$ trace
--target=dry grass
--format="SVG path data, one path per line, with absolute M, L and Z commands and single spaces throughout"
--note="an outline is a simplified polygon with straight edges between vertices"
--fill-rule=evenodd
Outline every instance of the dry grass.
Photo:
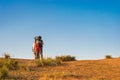
M 8 77 L 8 69 L 5 65 L 1 67 L 3 68 L 0 69 L 0 79 L 4 79 L 4 78 Z
M 21 59 L 17 60 L 16 58 L 15 62 L 16 60 L 19 64 L 19 69 L 15 70 L 9 70 L 8 73 L 8 77 L 5 77 L 9 80 L 120 80 L 120 67 L 119 62 L 120 64 L 120 58 L 116 58 L 118 59 L 111 59 L 95 60 L 88 60 L 74 61 L 66 62 L 62 62 L 62 64 L 58 66 L 43 66 L 37 67 L 37 65 L 35 60 L 27 60 Z M 4 60 L 5 59 L 0 59 L 0 63 L 2 63 Z
M 61 61 L 56 59 L 48 58 L 40 60 L 36 60 L 36 63 L 38 67 L 43 66 L 56 66 L 61 65 Z

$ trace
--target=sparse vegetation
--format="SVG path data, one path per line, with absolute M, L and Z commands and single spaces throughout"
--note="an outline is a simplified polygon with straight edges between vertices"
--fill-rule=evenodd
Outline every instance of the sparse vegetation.
M 0 67 L 1 69 L 4 64 L 1 60 L 0 62 Z
M 36 60 L 36 63 L 38 67 L 43 66 L 56 66 L 61 64 L 61 61 L 60 60 L 56 60 L 51 58 L 46 58 L 48 59 Z
M 18 62 L 12 59 L 7 59 L 9 60 L 4 59 L 6 60 L 2 60 L 0 63 L 0 67 L 6 66 L 9 70 L 17 70 L 19 66 L 18 67 Z
M 120 67 L 119 62 L 120 64 L 120 59 L 118 58 L 112 59 L 94 60 L 85 60 L 75 61 L 69 62 L 69 59 L 68 62 L 65 62 L 58 59 L 47 58 L 42 60 L 36 60 L 18 59 L 6 59 L 0 58 L 0 80 L 120 80 L 120 76 L 119 78 L 120 72 Z M 61 66 L 58 66 L 59 65 Z
M 110 55 L 106 55 L 105 58 L 108 59 L 112 59 L 112 56 Z
M 17 70 L 19 66 L 18 67 L 18 62 L 16 60 L 12 59 L 10 59 L 10 55 L 6 54 L 3 56 L 5 56 L 4 59 L 0 59 L 0 80 L 6 79 L 5 80 L 10 77 L 8 76 L 9 72 L 13 70 Z
M 66 56 L 56 56 L 56 60 L 65 61 L 75 61 L 76 60 L 74 56 L 68 55 L 64 55 Z
M 5 65 L 1 67 L 3 68 L 0 69 L 0 79 L 6 79 L 4 78 L 8 77 L 8 69 Z
M 56 73 L 46 74 L 43 76 L 47 79 L 51 79 L 50 78 L 54 80 L 67 78 L 75 78 L 76 79 L 80 77 L 81 76 L 76 73 L 64 72 L 54 72 Z
M 10 59 L 10 54 L 6 53 L 4 55 L 5 59 Z
M 12 59 L 10 59 L 6 62 L 6 66 L 7 66 L 9 70 L 17 70 L 19 66 L 18 67 L 18 62 Z

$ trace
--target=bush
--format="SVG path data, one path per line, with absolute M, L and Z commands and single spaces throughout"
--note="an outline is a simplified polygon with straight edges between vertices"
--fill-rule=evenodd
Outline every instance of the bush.
M 18 67 L 18 62 L 13 59 L 5 59 L 0 62 L 0 67 L 1 69 L 4 65 L 5 66 L 10 70 L 17 70 L 19 66 Z
M 110 55 L 106 55 L 105 58 L 108 59 L 112 59 L 112 56 Z
M 3 62 L 0 62 L 0 68 L 2 68 L 3 64 L 4 66 Z
M 61 64 L 61 61 L 52 59 L 53 58 L 46 58 L 48 59 L 37 60 L 36 63 L 38 67 L 43 66 L 56 66 Z
M 65 56 L 56 56 L 56 60 L 65 61 L 75 61 L 76 60 L 74 56 L 67 55 Z
M 4 55 L 5 59 L 10 59 L 10 55 L 6 53 Z
M 8 69 L 5 65 L 1 68 L 0 73 L 0 78 L 2 79 L 8 77 Z
M 9 70 L 17 70 L 18 68 L 18 62 L 14 60 L 10 59 L 9 59 L 6 64 L 6 66 L 7 66 Z

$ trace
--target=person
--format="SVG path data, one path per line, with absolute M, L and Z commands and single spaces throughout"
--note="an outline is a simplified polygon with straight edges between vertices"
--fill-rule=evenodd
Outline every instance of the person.
M 40 59 L 40 56 L 42 60 L 43 58 L 43 44 L 44 44 L 41 36 L 37 36 L 33 39 L 35 39 L 35 41 L 32 46 L 32 50 L 34 54 L 35 58 L 36 59 Z

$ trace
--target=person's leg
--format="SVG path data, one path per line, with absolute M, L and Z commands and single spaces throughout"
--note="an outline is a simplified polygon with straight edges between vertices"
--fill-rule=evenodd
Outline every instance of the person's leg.
M 43 58 L 42 48 L 40 51 L 40 56 L 42 60 Z
M 37 52 L 34 52 L 34 56 L 36 60 L 37 58 Z
M 43 47 L 41 47 L 41 53 L 43 53 Z
M 37 51 L 37 59 L 40 59 L 39 51 Z

